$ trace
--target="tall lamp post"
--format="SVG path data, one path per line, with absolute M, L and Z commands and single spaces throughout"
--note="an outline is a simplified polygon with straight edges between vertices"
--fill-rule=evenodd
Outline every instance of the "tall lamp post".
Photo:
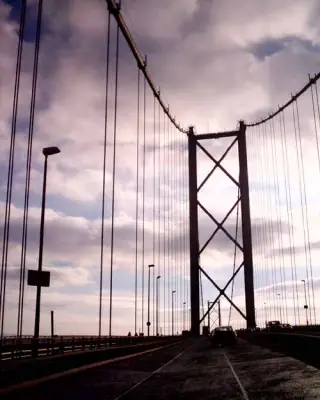
M 34 339 L 39 339 L 40 315 L 41 293 L 41 283 L 40 276 L 42 271 L 43 253 L 44 226 L 45 213 L 46 195 L 47 168 L 47 164 L 48 156 L 53 155 L 60 153 L 60 149 L 57 147 L 48 147 L 43 149 L 43 155 L 45 156 L 44 165 L 44 175 L 43 182 L 42 201 L 41 216 L 40 227 L 39 251 L 38 270 L 38 277 L 36 297 L 35 319 L 34 332 Z
M 176 293 L 176 292 L 174 289 L 172 292 L 172 336 L 174 336 L 174 293 Z
M 184 332 L 186 330 L 185 323 L 185 316 L 186 306 L 186 302 L 183 302 L 183 328 Z
M 160 301 L 159 284 L 161 276 L 159 274 L 156 279 L 156 336 L 160 335 L 159 334 L 159 305 Z
M 306 311 L 306 323 L 308 327 L 308 310 L 307 299 L 306 288 L 306 284 L 305 280 L 301 280 L 304 284 L 304 289 L 305 299 L 305 303 L 304 308 Z
M 150 269 L 154 267 L 154 264 L 150 264 L 149 266 L 148 264 L 148 313 L 147 330 L 147 334 L 149 337 L 150 333 L 150 324 L 151 326 L 150 317 Z

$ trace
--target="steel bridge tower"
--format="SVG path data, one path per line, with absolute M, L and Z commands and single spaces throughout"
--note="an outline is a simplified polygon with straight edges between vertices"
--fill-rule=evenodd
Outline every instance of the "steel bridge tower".
M 193 127 L 189 127 L 188 136 L 189 170 L 189 199 L 190 243 L 190 273 L 191 329 L 192 335 L 197 336 L 200 334 L 200 324 L 204 319 L 209 311 L 200 320 L 200 301 L 199 278 L 200 271 L 204 274 L 216 288 L 220 292 L 215 301 L 211 303 L 211 309 L 215 305 L 221 296 L 224 296 L 230 303 L 242 316 L 246 320 L 248 329 L 256 327 L 255 316 L 254 287 L 253 272 L 252 242 L 251 231 L 250 206 L 247 159 L 246 136 L 246 126 L 242 120 L 239 125 L 239 130 L 227 132 L 195 135 Z M 217 225 L 217 230 L 222 229 L 226 234 L 243 253 L 243 261 L 230 279 L 225 287 L 221 289 L 205 271 L 201 267 L 199 262 L 201 251 L 199 247 L 199 236 L 198 209 L 199 205 L 206 212 Z M 220 223 L 202 206 L 198 199 L 197 166 L 197 147 L 201 148 L 205 153 L 215 164 L 215 168 L 219 168 L 238 186 L 240 195 L 238 200 L 229 212 L 224 220 Z M 225 291 L 242 267 L 244 267 L 245 296 L 246 312 L 245 316 L 227 295 Z M 224 223 L 240 200 L 241 205 L 242 227 L 242 235 L 243 245 L 241 246 L 227 231 L 224 227 Z M 226 137 L 235 137 L 232 143 L 227 149 L 221 159 L 217 161 L 200 143 L 200 140 L 225 138 Z M 236 181 L 220 163 L 226 156 L 230 150 L 238 142 L 239 176 L 239 181 Z M 211 174 L 210 172 L 203 183 L 205 183 Z M 210 239 L 212 240 L 214 233 Z

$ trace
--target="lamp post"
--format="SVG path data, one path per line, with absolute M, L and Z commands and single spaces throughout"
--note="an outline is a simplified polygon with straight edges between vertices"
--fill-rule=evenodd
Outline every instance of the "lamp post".
M 148 264 L 148 311 L 147 332 L 148 337 L 150 334 L 150 324 L 151 326 L 150 317 L 150 269 L 154 267 L 154 264 L 150 264 L 149 266 Z
M 39 252 L 38 268 L 38 272 L 42 272 L 43 252 L 44 226 L 46 195 L 47 168 L 47 162 L 48 156 L 60 153 L 59 147 L 49 147 L 47 148 L 43 148 L 43 153 L 45 157 L 44 166 L 44 175 L 43 182 L 42 201 L 41 216 L 40 227 Z M 35 319 L 34 334 L 34 338 L 39 338 L 40 314 L 41 292 L 41 287 L 40 282 L 37 286 L 36 301 Z
M 277 296 L 279 296 L 279 310 L 280 320 L 281 324 L 283 322 L 282 319 L 282 315 L 281 302 L 280 295 L 281 297 L 280 293 L 277 293 Z
M 156 333 L 157 337 L 159 334 L 159 305 L 160 301 L 159 284 L 161 276 L 159 274 L 156 279 Z
M 306 323 L 308 327 L 308 310 L 307 299 L 306 288 L 306 284 L 305 280 L 301 280 L 304 284 L 304 289 L 305 299 L 305 303 L 304 308 L 306 311 Z
M 34 339 L 39 338 L 40 316 L 41 292 L 41 286 L 40 275 L 42 270 L 43 254 L 44 225 L 45 214 L 46 194 L 47 170 L 47 164 L 48 156 L 60 153 L 60 149 L 57 147 L 48 147 L 43 149 L 43 155 L 45 156 L 44 165 L 43 189 L 42 194 L 42 204 L 41 213 L 40 230 L 39 249 L 38 272 L 38 280 L 36 296 L 35 318 L 34 331 Z
M 186 302 L 183 302 L 183 328 L 184 332 L 186 330 L 185 325 L 185 316 L 186 306 Z
M 176 293 L 176 292 L 174 289 L 172 292 L 172 336 L 174 336 L 174 293 Z

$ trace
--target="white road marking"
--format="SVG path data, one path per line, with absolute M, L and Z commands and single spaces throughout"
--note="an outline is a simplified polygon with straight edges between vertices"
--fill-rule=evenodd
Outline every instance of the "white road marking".
M 174 361 L 184 354 L 185 352 L 191 348 L 194 344 L 193 344 L 189 346 L 188 347 L 173 358 L 165 364 L 156 370 L 154 371 L 143 379 L 129 389 L 124 392 L 114 399 L 114 400 L 118 400 L 122 398 L 129 393 L 138 387 L 146 381 L 157 373 L 159 372 L 169 365 Z
M 233 374 L 239 386 L 243 396 L 245 400 L 250 400 L 246 391 L 241 382 L 232 365 L 230 361 L 224 351 L 223 354 L 227 363 Z

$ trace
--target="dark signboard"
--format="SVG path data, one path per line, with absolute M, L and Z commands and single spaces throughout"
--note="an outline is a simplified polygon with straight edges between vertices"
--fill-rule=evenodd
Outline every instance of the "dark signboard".
M 42 271 L 32 270 L 28 270 L 28 285 L 30 286 L 34 286 L 49 287 L 50 285 L 50 272 L 48 271 Z

